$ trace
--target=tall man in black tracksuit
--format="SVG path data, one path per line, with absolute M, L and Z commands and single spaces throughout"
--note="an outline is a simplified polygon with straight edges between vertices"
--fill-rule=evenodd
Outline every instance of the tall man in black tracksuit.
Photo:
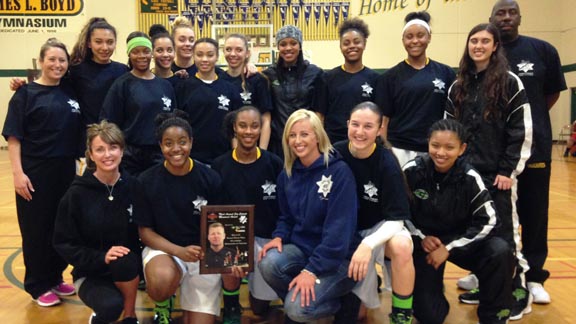
M 559 92 L 567 88 L 557 51 L 553 46 L 544 41 L 530 37 L 519 35 L 518 28 L 521 22 L 520 8 L 517 2 L 512 0 L 500 0 L 494 5 L 489 21 L 498 27 L 511 71 L 518 75 L 525 87 L 527 96 L 530 102 L 533 125 L 533 141 L 532 154 L 522 174 L 518 176 L 518 194 L 517 207 L 520 223 L 522 227 L 522 251 L 529 264 L 530 270 L 525 274 L 529 289 L 534 298 L 534 303 L 550 303 L 550 296 L 544 289 L 542 285 L 549 276 L 549 272 L 543 268 L 548 253 L 547 240 L 548 216 L 551 153 L 552 147 L 552 135 L 549 111 L 559 98 Z

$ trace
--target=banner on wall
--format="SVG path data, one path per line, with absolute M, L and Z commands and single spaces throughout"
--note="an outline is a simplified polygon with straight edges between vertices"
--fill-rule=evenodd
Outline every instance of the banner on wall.
M 36 34 L 53 33 L 79 30 L 84 22 L 84 17 L 81 15 L 84 10 L 84 0 L 14 0 L 10 1 L 4 0 L 0 0 L 0 34 L 22 34 L 29 33 Z
M 147 13 L 168 14 L 178 14 L 178 0 L 141 0 L 140 3 L 141 13 Z

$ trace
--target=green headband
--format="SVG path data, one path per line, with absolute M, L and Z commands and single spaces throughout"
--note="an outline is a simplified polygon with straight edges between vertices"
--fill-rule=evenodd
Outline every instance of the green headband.
M 127 54 L 129 55 L 131 51 L 132 50 L 137 47 L 142 46 L 146 47 L 152 50 L 152 44 L 150 40 L 148 38 L 144 37 L 136 37 L 127 42 Z

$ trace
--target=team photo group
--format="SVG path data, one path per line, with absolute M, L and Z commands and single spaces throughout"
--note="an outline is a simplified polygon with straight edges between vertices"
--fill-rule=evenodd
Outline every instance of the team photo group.
M 445 323 L 451 305 L 476 303 L 479 324 L 507 323 L 530 315 L 532 303 L 547 304 L 552 300 L 543 285 L 551 274 L 546 270 L 549 192 L 552 133 L 549 112 L 566 86 L 557 50 L 547 42 L 520 34 L 521 12 L 516 0 L 499 0 L 468 33 L 457 69 L 431 59 L 426 50 L 432 39 L 433 19 L 427 11 L 410 12 L 396 32 L 405 50 L 405 59 L 382 73 L 363 65 L 363 52 L 368 50 L 369 26 L 359 17 L 343 20 L 338 27 L 339 45 L 343 64 L 327 71 L 304 59 L 303 30 L 287 24 L 275 31 L 276 61 L 261 71 L 250 60 L 249 38 L 241 33 L 229 34 L 220 42 L 211 38 L 197 38 L 189 18 L 179 17 L 169 26 L 153 25 L 148 32 L 134 31 L 126 39 L 127 64 L 111 60 L 119 41 L 116 28 L 104 18 L 89 18 L 71 49 L 53 37 L 39 45 L 39 77 L 30 83 L 15 77 L 9 84 L 13 91 L 2 132 L 8 144 L 25 269 L 24 289 L 40 307 L 56 306 L 66 296 L 75 294 L 92 312 L 87 323 L 138 323 L 136 301 L 140 287 L 154 303 L 153 323 L 171 324 L 177 300 L 183 323 L 241 323 L 243 307 L 262 317 L 280 306 L 286 323 L 306 323 L 327 318 L 338 324 L 365 322 L 368 310 L 381 307 L 380 288 L 391 289 L 389 323 Z M 203 205 L 253 205 L 253 250 L 249 254 L 226 246 L 225 238 L 232 235 L 226 226 L 216 221 L 204 230 L 201 223 Z M 448 261 L 470 272 L 457 283 L 464 290 L 456 302 L 445 297 L 444 270 Z M 229 268 L 223 273 L 201 274 L 203 262 Z M 240 305 L 241 283 L 247 283 L 248 304 Z M 64 282 L 63 271 L 71 264 L 73 283 Z M 249 255 L 253 271 L 237 265 Z M 222 55 L 227 66 L 216 64 Z

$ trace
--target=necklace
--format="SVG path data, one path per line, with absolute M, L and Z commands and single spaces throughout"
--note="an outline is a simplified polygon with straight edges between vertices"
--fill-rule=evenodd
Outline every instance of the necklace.
M 115 186 L 120 178 L 120 175 L 118 175 L 118 177 L 114 183 L 113 185 L 109 186 L 105 183 L 104 183 L 107 190 L 108 190 L 109 194 L 108 199 L 109 201 L 113 201 L 114 200 L 113 191 Z

